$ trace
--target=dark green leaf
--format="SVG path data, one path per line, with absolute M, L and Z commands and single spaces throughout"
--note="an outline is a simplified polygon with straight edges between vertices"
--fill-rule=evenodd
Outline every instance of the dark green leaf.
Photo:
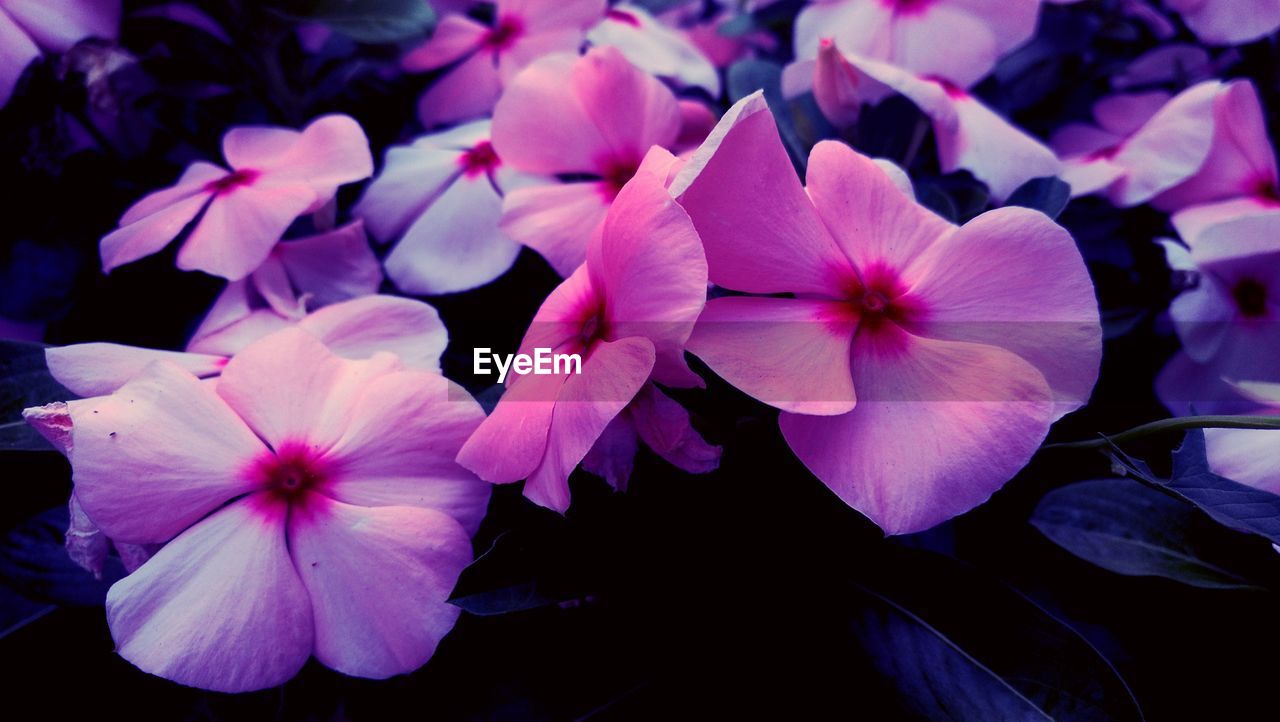
M 871 662 L 899 688 L 905 702 L 924 718 L 952 720 L 1055 720 L 1059 722 L 1139 722 L 1143 717 L 1129 689 L 1108 661 L 1078 633 L 1011 588 L 960 562 L 933 553 L 896 549 L 881 558 L 862 586 L 869 602 L 855 626 Z
M 1212 552 L 1199 540 L 1219 534 L 1230 534 L 1211 522 L 1191 505 L 1127 479 L 1106 479 L 1077 483 L 1055 490 L 1044 497 L 1033 514 L 1031 523 L 1052 541 L 1078 557 L 1116 573 L 1133 576 L 1157 576 L 1204 588 L 1250 588 L 1249 582 L 1208 558 Z
M 1125 454 L 1117 448 L 1111 450 L 1112 459 L 1123 471 L 1156 488 L 1175 495 L 1195 505 L 1219 523 L 1232 529 L 1265 537 L 1273 543 L 1280 544 L 1280 496 L 1244 485 L 1213 473 L 1208 466 L 1203 429 L 1196 429 L 1188 432 L 1181 447 L 1174 452 L 1172 479 L 1166 480 L 1157 477 L 1146 464 Z
M 1071 190 L 1069 185 L 1056 177 L 1042 177 L 1029 180 L 1013 192 L 1005 205 L 1026 207 L 1041 211 L 1052 219 L 1056 219 L 1065 208 L 1070 199 Z
M 435 23 L 436 15 L 431 6 L 423 0 L 309 0 L 298 7 L 291 6 L 284 14 L 296 21 L 321 23 L 359 42 L 370 43 L 392 43 L 427 35 Z

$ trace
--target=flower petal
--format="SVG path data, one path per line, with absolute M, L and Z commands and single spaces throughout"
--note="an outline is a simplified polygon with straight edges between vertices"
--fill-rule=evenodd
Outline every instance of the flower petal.
M 112 393 L 144 370 L 152 361 L 163 360 L 172 363 L 201 378 L 216 375 L 226 363 L 225 357 L 206 354 L 176 352 L 142 348 L 110 343 L 86 343 L 45 349 L 46 363 L 50 372 L 58 382 L 79 396 L 94 396 Z
M 212 200 L 204 215 L 192 231 L 177 256 L 176 265 L 183 270 L 199 270 L 234 281 L 246 277 L 261 265 L 288 228 L 316 199 L 315 191 L 308 185 L 263 186 L 255 185 L 237 188 Z
M 312 334 L 338 356 L 349 359 L 367 359 L 382 351 L 395 354 L 405 366 L 418 370 L 439 371 L 440 358 L 449 342 L 447 332 L 435 309 L 427 304 L 417 300 L 385 295 L 372 295 L 332 305 L 313 312 L 297 324 L 299 328 Z
M 610 203 L 598 182 L 574 182 L 561 184 L 524 187 L 510 192 L 505 196 L 500 227 L 509 237 L 537 251 L 562 276 L 566 277 L 585 260 L 588 243 L 595 234 L 599 233 Z
M 280 243 L 275 247 L 273 254 L 283 266 L 292 286 L 305 296 L 309 296 L 313 305 L 321 306 L 376 293 L 382 281 L 381 268 L 369 245 L 362 221 L 357 220 L 334 230 L 304 238 Z

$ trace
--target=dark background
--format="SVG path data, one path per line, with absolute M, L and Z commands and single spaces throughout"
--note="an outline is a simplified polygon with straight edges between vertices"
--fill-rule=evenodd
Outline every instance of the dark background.
M 1274 590 L 1280 561 L 1264 541 L 1218 529 L 1209 536 L 1254 590 L 1206 590 L 1158 578 L 1121 576 L 1091 565 L 1049 542 L 1028 521 L 1044 493 L 1068 483 L 1110 476 L 1110 461 L 1094 452 L 1046 450 L 986 506 L 927 533 L 890 540 L 805 471 L 778 436 L 775 413 L 713 379 L 708 391 L 681 395 L 707 439 L 726 448 L 719 472 L 685 476 L 643 449 L 628 493 L 619 495 L 581 471 L 573 477 L 573 506 L 565 519 L 524 501 L 517 485 L 498 488 L 475 549 L 486 555 L 464 576 L 457 593 L 471 611 L 503 613 L 465 614 L 429 664 L 412 675 L 381 682 L 344 678 L 313 663 L 283 688 L 234 697 L 188 689 L 139 672 L 114 654 L 100 601 L 106 587 L 72 565 L 60 550 L 71 472 L 54 451 L 1 451 L 0 607 L 16 626 L 0 637 L 0 689 L 15 717 L 60 719 L 84 713 L 162 720 L 350 719 L 547 720 L 715 719 L 909 719 L 907 673 L 886 673 L 885 662 L 912 665 L 919 650 L 901 642 L 884 645 L 883 597 L 915 600 L 913 610 L 985 662 L 1058 667 L 1065 680 L 1106 676 L 1043 640 L 1004 606 L 1032 599 L 1046 619 L 1069 624 L 1113 664 L 1150 720 L 1273 720 L 1280 623 Z M 62 58 L 49 57 L 31 66 L 0 121 L 0 316 L 48 323 L 47 344 L 102 340 L 179 349 L 220 288 L 220 280 L 174 269 L 171 251 L 101 276 L 96 243 L 140 195 L 172 182 L 191 159 L 220 159 L 218 144 L 228 126 L 255 123 L 298 125 L 323 112 L 349 112 L 364 125 L 379 163 L 387 146 L 418 135 L 413 103 L 431 77 L 396 74 L 397 47 L 332 39 L 320 53 L 306 53 L 272 3 L 201 3 L 235 40 L 230 47 L 187 25 L 127 14 L 150 3 L 128 2 L 120 45 L 135 61 L 92 86 Z M 1096 282 L 1109 333 L 1102 376 L 1090 406 L 1057 424 L 1050 441 L 1085 439 L 1168 415 L 1151 394 L 1152 379 L 1178 345 L 1162 312 L 1178 290 L 1152 240 L 1170 233 L 1164 216 L 1146 209 L 1118 210 L 1095 198 L 1073 201 L 1059 219 L 1075 234 Z M 1162 41 L 1114 2 L 1089 2 L 1083 7 L 1047 7 L 1037 40 L 1007 60 L 976 92 L 1040 138 L 1068 120 L 1084 119 L 1117 70 Z M 513 351 L 529 319 L 558 279 L 528 250 L 510 273 L 481 290 L 428 300 L 441 311 L 452 338 L 444 370 L 479 394 L 485 389 L 468 376 L 471 347 Z M 966 174 L 939 175 L 931 147 L 908 149 L 919 113 L 907 103 L 890 99 L 844 136 L 864 151 L 908 164 L 923 201 L 961 222 L 986 207 L 985 192 Z M 1273 39 L 1213 54 L 1223 76 L 1253 78 L 1269 110 L 1280 108 L 1277 47 Z M 785 63 L 794 2 L 783 2 L 755 19 L 783 40 L 774 60 Z M 1164 473 L 1178 437 L 1158 436 L 1125 447 Z M 800 103 L 798 133 L 810 144 L 829 129 Z M 729 82 L 731 94 L 769 69 L 759 64 L 740 68 Z M 72 52 L 92 65 L 114 49 L 90 41 Z M 350 186 L 340 194 L 344 214 L 361 190 Z

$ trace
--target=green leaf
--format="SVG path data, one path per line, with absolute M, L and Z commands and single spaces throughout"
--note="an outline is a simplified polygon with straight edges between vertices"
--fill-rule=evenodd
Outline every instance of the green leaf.
M 448 602 L 474 615 L 485 616 L 498 615 L 550 606 L 572 599 L 574 595 L 564 592 L 549 569 L 548 559 L 555 553 L 543 538 L 526 530 L 512 530 L 499 535 L 488 549 L 462 572 Z
M 1043 498 L 1033 514 L 1031 523 L 1049 539 L 1077 557 L 1118 574 L 1161 577 L 1197 587 L 1216 589 L 1258 588 L 1209 558 L 1213 553 L 1211 541 L 1229 533 L 1214 524 L 1193 506 L 1128 479 L 1105 479 L 1077 483 L 1052 491 Z
M 359 42 L 368 43 L 393 43 L 424 36 L 430 33 L 436 21 L 436 13 L 425 0 L 307 0 L 299 5 L 295 4 L 281 14 L 297 22 L 318 22 Z
M 33 429 L 22 420 L 21 413 L 24 408 L 75 398 L 73 394 L 55 380 L 48 371 L 42 345 L 12 341 L 0 341 L 0 451 L 48 450 L 52 447 Z
M 1006 202 L 1006 206 L 1019 206 L 1039 210 L 1052 219 L 1056 219 L 1066 207 L 1071 198 L 1071 189 L 1069 185 L 1056 177 L 1042 177 L 1030 180 L 1016 189 Z

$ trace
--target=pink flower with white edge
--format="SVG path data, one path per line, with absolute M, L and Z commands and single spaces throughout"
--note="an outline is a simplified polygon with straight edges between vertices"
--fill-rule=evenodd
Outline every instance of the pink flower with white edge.
M 1213 224 L 1203 229 L 1188 246 L 1171 241 L 1162 241 L 1170 267 L 1190 278 L 1189 287 L 1171 302 L 1170 315 L 1183 347 L 1158 378 L 1157 389 L 1162 401 L 1176 413 L 1201 413 L 1238 412 L 1243 400 L 1227 382 L 1245 379 L 1269 382 L 1280 381 L 1280 369 L 1273 363 L 1280 346 L 1280 209 L 1268 213 L 1249 215 Z
M 6 105 L 25 69 L 45 52 L 63 53 L 85 38 L 115 39 L 118 33 L 121 13 L 121 0 L 0 0 L 0 106 Z
M 381 242 L 399 241 L 385 261 L 388 276 L 404 292 L 430 295 L 462 291 L 486 284 L 509 270 L 521 248 L 498 227 L 502 213 L 501 174 L 510 177 L 490 141 L 489 121 L 477 121 L 448 131 L 425 136 L 406 146 L 393 147 L 387 152 L 385 164 L 354 211 L 364 219 L 372 235 Z
M 1063 180 L 1071 185 L 1073 197 L 1101 193 L 1118 206 L 1132 206 L 1142 204 L 1185 181 L 1198 171 L 1208 158 L 1215 125 L 1214 107 L 1225 86 L 1217 81 L 1206 81 L 1173 96 L 1161 91 L 1112 95 L 1098 101 L 1092 109 L 1097 125 L 1077 123 L 1065 126 L 1056 132 L 1050 143 L 1064 162 Z
M 811 90 L 823 114 L 838 126 L 852 124 L 863 104 L 877 102 L 893 92 L 900 93 L 917 105 L 932 121 L 941 168 L 945 172 L 966 169 L 984 183 L 997 201 L 1004 201 L 1022 184 L 1035 178 L 1060 175 L 1063 165 L 1049 148 L 990 109 L 974 96 L 944 78 L 918 76 L 888 64 L 841 52 L 834 41 L 823 40 L 816 60 L 796 62 L 785 69 L 782 82 L 784 95 L 793 97 Z
M 585 260 L 588 239 L 597 234 L 610 206 L 622 187 L 631 179 L 652 145 L 676 150 L 684 121 L 682 105 L 665 85 L 627 61 L 616 47 L 595 47 L 582 57 L 563 54 L 548 56 L 529 66 L 509 86 L 494 111 L 491 141 L 501 160 L 519 172 L 543 177 L 543 183 L 509 190 L 504 200 L 501 227 L 510 237 L 540 253 L 562 276 L 567 276 Z M 694 120 L 700 124 L 706 110 Z
M 587 38 L 594 46 L 614 46 L 631 62 L 646 72 L 661 78 L 672 80 L 680 87 L 694 87 L 703 89 L 713 98 L 719 98 L 721 91 L 721 82 L 717 68 L 698 46 L 676 28 L 667 25 L 636 4 L 623 3 L 611 7 L 600 22 L 588 33 Z
M 701 379 L 686 366 L 682 348 L 706 299 L 706 262 L 690 219 L 664 189 L 665 175 L 643 167 L 619 192 L 600 233 L 590 241 L 587 260 L 545 300 L 520 346 L 523 354 L 542 347 L 582 357 L 580 373 L 528 374 L 511 378 L 498 405 L 460 451 L 457 461 L 491 483 L 506 483 L 525 479 L 524 495 L 536 503 L 563 513 L 570 505 L 568 478 L 580 461 L 619 488 L 625 486 L 638 436 L 671 462 L 693 472 L 713 467 L 719 451 L 707 445 L 691 428 L 687 413 L 651 382 L 673 387 L 701 386 Z
M 312 335 L 337 355 L 349 359 L 366 359 L 380 352 L 394 352 L 408 368 L 439 372 L 439 360 L 448 342 L 447 333 L 435 309 L 417 300 L 376 294 L 326 306 L 299 319 L 281 315 L 270 308 L 251 309 L 247 301 L 240 308 L 215 309 L 213 313 L 189 343 L 185 352 L 150 349 L 111 343 L 93 342 L 46 348 L 45 355 L 48 368 L 56 380 L 77 395 L 90 396 L 112 393 L 156 360 L 167 361 L 202 379 L 218 376 L 231 358 L 260 338 L 285 328 L 296 327 Z
M 311 656 L 345 675 L 380 678 L 408 672 L 426 663 L 461 611 L 446 602 L 460 572 L 472 557 L 470 539 L 486 509 L 490 488 L 452 460 L 457 450 L 484 417 L 480 406 L 439 374 L 407 370 L 389 353 L 364 361 L 341 360 L 308 333 L 292 328 L 262 339 L 232 360 L 216 383 L 204 383 L 175 365 L 158 361 L 112 395 L 61 404 L 77 498 L 91 520 L 112 538 L 134 544 L 164 544 L 153 557 L 110 589 L 105 608 L 118 653 L 142 670 L 187 685 L 225 692 L 242 692 L 279 685 L 295 675 Z M 48 424 L 51 410 L 32 419 Z
M 1166 0 L 1166 6 L 1180 14 L 1187 25 L 1203 43 L 1215 45 L 1238 45 L 1261 39 L 1275 32 L 1280 26 L 1280 3 L 1275 0 Z
M 858 56 L 887 63 L 921 76 L 936 76 L 963 88 L 969 87 L 988 74 L 1002 56 L 1028 40 L 1035 32 L 1041 0 L 814 0 L 798 15 L 795 25 L 795 45 L 797 58 L 803 60 L 816 59 L 822 39 L 831 38 L 843 49 Z
M 1213 128 L 1208 153 L 1196 172 L 1181 183 L 1163 192 L 1151 202 L 1158 208 L 1172 212 L 1171 220 L 1181 237 L 1190 244 L 1208 227 L 1220 222 L 1250 215 L 1268 215 L 1280 208 L 1280 182 L 1273 148 L 1267 131 L 1265 115 L 1254 86 L 1250 81 L 1234 81 L 1224 85 L 1213 101 Z
M 1212 470 L 1219 475 L 1244 484 L 1280 495 L 1280 430 L 1205 429 L 1207 459 Z M 1248 413 L 1280 416 L 1280 383 L 1240 382 L 1234 385 L 1238 392 L 1257 406 Z
M 544 55 L 561 52 L 578 52 L 584 42 L 587 31 L 604 16 L 606 0 L 497 0 L 492 24 L 486 25 L 461 14 L 450 14 L 442 18 L 430 39 L 403 57 L 402 64 L 407 71 L 422 72 L 445 69 L 422 96 L 419 105 L 419 119 L 428 128 L 481 118 L 490 114 L 507 84 L 523 68 Z
M 177 267 L 186 270 L 198 270 L 234 281 L 248 276 L 268 259 L 272 249 L 297 217 L 317 210 L 332 200 L 339 186 L 371 176 L 373 168 L 368 142 L 358 122 L 346 115 L 331 115 L 317 119 L 301 131 L 276 127 L 252 126 L 233 128 L 223 137 L 223 153 L 230 169 L 202 161 L 191 164 L 174 186 L 150 194 L 132 206 L 121 219 L 119 228 L 101 239 L 100 251 L 105 272 L 162 250 L 189 224 L 195 222 L 177 254 Z
M 708 302 L 687 348 L 740 390 L 781 410 L 781 432 L 800 460 L 839 497 L 893 535 L 924 530 L 981 504 L 1027 463 L 1056 419 L 1086 402 L 1099 371 L 1102 333 L 1091 280 L 1070 234 L 1039 212 L 1015 207 L 992 210 L 958 228 L 916 204 L 880 166 L 837 141 L 819 142 L 810 154 L 806 187 L 796 177 L 765 102 L 758 93 L 739 101 L 676 177 L 671 190 L 690 215 L 705 247 L 711 283 L 751 295 L 719 297 Z

